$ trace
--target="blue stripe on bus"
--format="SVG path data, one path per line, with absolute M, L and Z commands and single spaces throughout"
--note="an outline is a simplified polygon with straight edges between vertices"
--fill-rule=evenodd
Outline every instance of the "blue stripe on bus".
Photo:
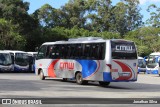
M 146 70 L 146 73 L 149 74 L 158 74 L 158 70 Z
M 80 63 L 82 67 L 82 77 L 85 78 L 90 76 L 95 72 L 96 72 L 97 67 L 97 63 L 95 61 L 91 60 L 75 60 Z
M 28 68 L 24 68 L 14 67 L 14 71 L 28 71 L 29 69 Z
M 111 72 L 103 72 L 103 81 L 112 81 Z

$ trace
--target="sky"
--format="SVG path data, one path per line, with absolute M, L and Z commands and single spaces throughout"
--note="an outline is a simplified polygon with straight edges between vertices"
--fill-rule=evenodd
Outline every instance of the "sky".
M 26 1 L 30 3 L 30 8 L 28 12 L 29 12 L 29 14 L 33 13 L 35 10 L 39 8 L 43 5 L 47 3 L 51 5 L 51 6 L 55 8 L 59 8 L 64 5 L 66 4 L 64 3 L 66 3 L 70 0 L 24 0 L 22 1 Z M 143 21 L 145 21 L 150 18 L 150 16 L 148 12 L 146 11 L 147 7 L 151 4 L 156 4 L 159 8 L 160 6 L 160 0 L 138 0 L 140 1 L 140 5 L 138 6 L 140 6 L 142 10 L 141 9 L 141 13 L 143 16 Z M 112 0 L 113 5 L 117 4 L 116 3 L 120 1 L 121 0 Z

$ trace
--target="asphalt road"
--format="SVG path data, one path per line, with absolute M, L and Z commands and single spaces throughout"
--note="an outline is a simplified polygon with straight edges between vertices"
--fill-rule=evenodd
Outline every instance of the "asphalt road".
M 45 80 L 40 80 L 39 77 L 34 74 L 30 73 L 0 73 L 0 98 L 160 98 L 160 78 L 158 75 L 144 74 L 138 74 L 138 81 L 136 82 L 116 82 L 112 83 L 107 87 L 102 87 L 96 82 L 91 82 L 90 81 L 88 85 L 77 85 L 74 81 L 62 82 L 61 79 L 56 79 L 48 78 Z

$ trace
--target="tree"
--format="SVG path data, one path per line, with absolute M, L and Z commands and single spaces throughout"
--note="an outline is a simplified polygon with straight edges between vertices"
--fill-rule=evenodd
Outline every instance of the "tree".
M 133 30 L 137 29 L 137 28 L 142 26 L 143 22 L 142 24 L 142 15 L 140 14 L 140 10 L 141 10 L 138 5 L 139 5 L 139 0 L 122 0 L 122 2 L 117 3 L 115 7 L 114 7 L 112 11 L 114 15 L 113 16 L 113 23 L 110 30 L 112 31 L 119 32 L 121 35 L 122 36 L 126 33 Z
M 25 38 L 26 42 L 27 41 L 25 45 L 26 45 L 26 48 L 23 48 L 27 50 L 29 49 L 30 51 L 29 44 L 33 43 L 31 42 L 30 42 L 35 33 L 34 31 L 39 27 L 38 22 L 39 21 L 35 19 L 30 15 L 28 14 L 29 4 L 28 2 L 23 2 L 23 0 L 0 0 L 0 18 L 3 18 L 8 21 L 12 23 L 12 25 L 18 25 L 19 27 L 17 29 L 18 33 Z
M 126 39 L 134 41 L 138 47 L 138 51 L 140 56 L 144 56 L 150 54 L 148 53 L 160 51 L 160 42 L 159 44 L 160 39 L 159 34 L 160 30 L 159 28 L 149 27 L 143 27 L 136 30 L 132 31 L 131 31 L 126 34 L 124 39 Z
M 160 8 L 158 8 L 155 4 L 152 4 L 148 7 L 147 11 L 150 12 L 151 17 L 149 17 L 151 18 L 147 20 L 146 23 L 153 26 L 154 27 L 160 27 Z
M 9 49 L 23 49 L 25 45 L 26 41 L 25 41 L 24 37 L 23 37 L 18 33 L 17 28 L 14 24 L 13 26 L 12 23 L 7 21 L 8 20 L 2 19 L 0 19 L 0 49 L 6 49 L 4 50 Z
M 70 1 L 63 6 L 62 7 L 62 11 L 63 11 L 65 15 L 64 16 L 65 19 L 67 19 L 66 22 L 67 26 L 65 27 L 70 28 L 71 28 L 75 26 L 79 27 L 80 28 L 84 28 L 85 22 L 86 24 L 86 19 L 85 15 L 88 9 L 89 9 L 88 4 L 89 1 L 92 1 L 90 0 L 68 0 Z

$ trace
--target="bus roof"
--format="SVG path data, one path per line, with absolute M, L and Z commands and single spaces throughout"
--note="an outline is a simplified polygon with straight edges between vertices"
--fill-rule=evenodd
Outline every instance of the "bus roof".
M 26 52 L 29 54 L 33 54 L 31 55 L 35 54 L 38 54 L 38 52 Z
M 9 52 L 1 50 L 0 49 L 0 53 L 9 53 Z
M 7 52 L 18 53 L 26 53 L 28 52 L 16 50 L 3 50 Z
M 145 59 L 142 57 L 138 57 L 138 59 Z
M 70 39 L 69 41 L 60 41 L 50 42 L 46 42 L 41 45 L 46 45 L 59 44 L 67 44 L 72 43 L 70 44 L 83 43 L 97 43 L 101 42 L 114 41 L 127 41 L 125 42 L 129 41 L 127 42 L 133 42 L 133 41 L 122 39 L 106 39 L 108 40 L 100 39 L 95 40 L 97 39 L 95 39 L 91 40 L 93 39 L 88 40 L 82 39 L 76 39 L 78 40 L 74 39 Z
M 160 52 L 154 52 L 149 55 L 154 55 L 159 56 L 160 54 Z

